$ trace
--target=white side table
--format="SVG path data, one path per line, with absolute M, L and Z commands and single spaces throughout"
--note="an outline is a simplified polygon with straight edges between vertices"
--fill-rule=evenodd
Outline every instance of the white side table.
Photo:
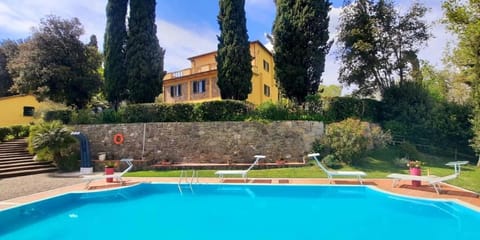
M 468 161 L 452 161 L 454 162 L 449 162 L 444 165 L 451 166 L 455 167 L 454 168 L 455 173 L 458 173 L 458 175 L 461 171 L 461 165 L 465 165 L 469 163 Z

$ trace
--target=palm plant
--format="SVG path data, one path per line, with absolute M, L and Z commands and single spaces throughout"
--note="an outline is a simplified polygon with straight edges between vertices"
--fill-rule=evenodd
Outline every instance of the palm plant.
M 39 124 L 32 127 L 29 138 L 29 146 L 31 150 L 35 153 L 41 153 L 43 160 L 53 160 L 56 165 L 58 166 L 63 157 L 62 152 L 70 147 L 74 142 L 75 144 L 75 139 L 71 135 L 71 131 L 66 127 L 59 121 L 53 121 L 51 122 L 44 122 Z

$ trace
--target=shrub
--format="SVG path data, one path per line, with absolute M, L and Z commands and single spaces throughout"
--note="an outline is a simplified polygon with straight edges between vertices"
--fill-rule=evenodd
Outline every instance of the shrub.
M 16 125 L 11 127 L 11 134 L 16 138 L 20 138 L 27 137 L 29 134 L 30 126 L 26 125 Z
M 398 145 L 399 152 L 402 158 L 403 157 L 404 157 L 408 159 L 418 159 L 420 158 L 420 154 L 415 145 L 407 141 Z
M 79 153 L 80 146 L 77 146 L 77 144 L 73 144 L 68 148 L 62 150 L 62 160 L 56 162 L 56 166 L 62 171 L 69 172 L 73 171 L 77 171 L 80 167 L 80 160 L 79 162 L 80 156 L 80 151 Z
M 74 143 L 76 142 L 74 138 L 70 135 L 71 131 L 67 128 L 59 121 L 53 121 L 51 122 L 47 122 L 41 123 L 37 125 L 32 126 L 30 133 L 29 140 L 29 148 L 35 153 L 40 153 L 41 159 L 39 160 L 52 160 L 55 164 L 60 170 L 69 170 L 60 168 L 65 165 L 62 161 L 69 156 L 69 153 L 65 151 Z
M 328 154 L 321 160 L 324 164 L 331 168 L 336 169 L 337 169 L 341 168 L 342 164 L 333 154 Z
M 102 123 L 120 123 L 122 119 L 120 113 L 116 111 L 113 109 L 106 109 L 99 113 L 99 121 Z
M 97 123 L 100 121 L 97 119 L 97 115 L 90 109 L 81 109 L 73 113 L 71 123 L 76 124 L 92 124 Z
M 221 101 L 216 101 L 204 102 L 199 105 L 197 109 L 200 119 L 204 121 L 241 121 L 246 119 L 253 109 L 252 105 L 241 101 L 229 100 L 223 100 Z
M 124 108 L 122 112 L 122 116 L 123 122 L 133 123 L 136 122 L 165 122 L 167 119 L 169 109 L 167 105 L 163 104 L 135 104 L 133 105 L 129 105 Z
M 11 128 L 5 127 L 1 127 L 0 130 L 0 142 L 3 141 L 5 141 L 7 136 L 11 134 Z
M 195 108 L 195 105 L 191 104 L 171 104 L 166 106 L 168 106 L 167 116 L 166 117 L 166 121 L 173 122 L 185 122 L 196 121 L 197 119 Z
M 376 125 L 361 121 L 357 119 L 348 118 L 346 120 L 328 125 L 325 135 L 321 142 L 336 159 L 343 162 L 354 165 L 359 163 L 359 156 L 369 150 L 384 146 L 391 141 L 391 137 L 389 133 L 385 133 Z
M 68 124 L 71 122 L 72 116 L 72 111 L 70 110 L 51 110 L 53 111 L 48 111 L 44 114 L 44 118 L 42 118 L 46 121 L 51 121 L 58 120 L 62 122 L 64 124 Z
M 260 105 L 255 108 L 254 114 L 255 118 L 259 119 L 272 120 L 284 120 L 289 119 L 289 110 L 287 105 L 285 104 L 280 103 L 276 104 L 270 101 L 262 103 Z
M 341 121 L 348 118 L 358 118 L 363 120 L 377 122 L 380 120 L 379 113 L 381 108 L 381 104 L 377 101 L 372 99 L 360 99 L 349 97 L 333 97 L 335 98 L 325 99 L 325 109 L 324 114 L 326 119 L 333 122 Z

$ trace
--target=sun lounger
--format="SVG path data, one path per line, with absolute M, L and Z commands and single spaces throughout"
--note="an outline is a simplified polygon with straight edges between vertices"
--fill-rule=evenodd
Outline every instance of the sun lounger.
M 128 167 L 123 171 L 119 173 L 110 174 L 106 175 L 91 175 L 93 176 L 87 175 L 83 176 L 84 179 L 88 180 L 86 187 L 87 190 L 92 181 L 102 179 L 112 178 L 117 181 L 122 183 L 123 185 L 124 181 L 122 180 L 122 176 L 126 173 L 132 169 L 133 165 L 132 161 L 134 160 L 132 159 L 121 159 L 120 161 L 127 163 Z
M 363 183 L 363 179 L 361 178 L 367 175 L 365 172 L 359 171 L 336 171 L 327 169 L 317 158 L 320 154 L 318 153 L 311 153 L 313 154 L 308 154 L 308 157 L 312 158 L 316 161 L 317 165 L 327 174 L 330 184 L 332 181 L 334 176 L 339 176 L 356 177 L 362 185 Z
M 250 170 L 257 164 L 260 159 L 264 159 L 266 157 L 263 155 L 255 155 L 255 161 L 250 165 L 248 169 L 244 170 L 220 170 L 215 172 L 215 174 L 219 176 L 220 180 L 223 181 L 224 175 L 241 175 L 245 182 L 247 181 L 247 175 Z
M 392 187 L 396 187 L 400 181 L 401 180 L 407 180 L 422 181 L 427 183 L 432 186 L 435 190 L 437 194 L 440 194 L 441 188 L 440 184 L 445 181 L 451 180 L 456 178 L 460 175 L 459 174 L 458 172 L 451 175 L 449 175 L 441 177 L 431 175 L 429 176 L 420 176 L 405 174 L 400 174 L 396 173 L 390 174 L 386 177 L 394 179 L 393 180 Z

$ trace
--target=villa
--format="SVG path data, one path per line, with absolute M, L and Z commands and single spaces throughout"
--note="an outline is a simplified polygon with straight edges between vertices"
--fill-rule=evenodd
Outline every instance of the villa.
M 163 82 L 163 101 L 166 103 L 191 103 L 217 100 L 221 100 L 220 90 L 217 85 L 217 74 L 216 51 L 190 57 L 191 67 L 179 71 L 167 73 Z M 247 101 L 257 105 L 263 102 L 270 101 L 274 103 L 278 102 L 280 96 L 279 91 L 274 78 L 274 66 L 272 53 L 259 41 L 254 41 L 250 43 L 250 51 L 252 58 L 252 91 L 248 96 Z

